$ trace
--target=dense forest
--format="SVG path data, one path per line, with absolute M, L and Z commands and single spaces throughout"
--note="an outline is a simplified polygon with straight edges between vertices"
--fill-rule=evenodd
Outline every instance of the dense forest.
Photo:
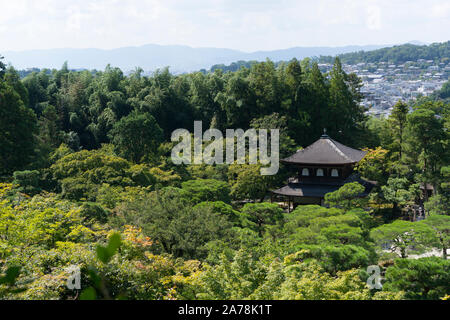
M 218 67 L 214 71 L 174 75 L 164 68 L 147 77 L 140 68 L 126 77 L 120 69 L 109 66 L 103 71 L 70 71 L 66 63 L 60 70 L 44 70 L 27 74 L 24 78 L 11 66 L 0 65 L 0 299 L 410 299 L 448 299 L 450 294 L 450 262 L 447 258 L 447 249 L 450 245 L 450 150 L 449 146 L 450 106 L 440 94 L 411 103 L 399 101 L 388 118 L 369 118 L 361 105 L 360 80 L 355 74 L 345 74 L 337 57 L 330 74 L 323 74 L 311 59 L 275 64 L 269 60 L 226 72 Z M 292 173 L 284 166 L 276 176 L 260 176 L 261 164 L 203 165 L 174 165 L 170 159 L 172 131 L 179 128 L 193 129 L 194 120 L 202 120 L 204 128 L 280 129 L 280 154 L 286 156 L 318 140 L 325 127 L 332 138 L 351 147 L 369 151 L 357 168 L 363 177 L 378 182 L 368 198 L 357 198 L 361 186 L 353 182 L 326 196 L 327 207 L 311 205 L 299 206 L 290 214 L 268 200 L 270 190 L 279 187 Z M 369 265 L 377 265 L 382 269 L 383 287 L 372 289 L 367 286 Z M 81 289 L 72 290 L 65 284 L 73 266 L 81 270 Z M 416 207 L 425 207 L 427 218 L 417 222 Z M 423 186 L 432 186 L 431 195 L 423 191 Z M 433 258 L 419 255 L 437 251 Z

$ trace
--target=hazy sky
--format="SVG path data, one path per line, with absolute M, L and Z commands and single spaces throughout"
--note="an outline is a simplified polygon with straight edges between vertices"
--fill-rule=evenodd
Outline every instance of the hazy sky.
M 237 49 L 248 51 L 280 49 L 296 46 L 331 46 L 402 43 L 413 40 L 428 42 L 438 42 L 450 40 L 450 0 L 317 0 L 313 1 L 289 0 L 270 1 L 266 0 L 96 0 L 0 0 L 0 51 L 54 48 L 111 48 L 149 44 L 181 44 L 196 47 L 216 47 Z

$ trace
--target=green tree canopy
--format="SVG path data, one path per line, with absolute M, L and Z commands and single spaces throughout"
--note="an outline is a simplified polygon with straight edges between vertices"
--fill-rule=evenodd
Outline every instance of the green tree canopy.
M 1 174 L 11 174 L 13 171 L 22 169 L 33 160 L 36 143 L 34 135 L 37 133 L 37 122 L 36 117 L 33 111 L 25 106 L 18 93 L 9 85 L 0 79 L 0 170 Z
M 62 196 L 74 200 L 86 199 L 89 200 L 95 200 L 99 191 L 99 188 L 103 185 L 122 187 L 139 185 L 144 187 L 153 184 L 155 180 L 148 167 L 144 165 L 134 165 L 126 160 L 108 152 L 106 145 L 104 149 L 89 151 L 85 150 L 73 153 L 69 153 L 58 160 L 51 166 L 51 170 L 55 179 L 59 182 L 62 192 Z
M 163 137 L 163 132 L 152 115 L 148 113 L 142 113 L 132 112 L 131 114 L 123 118 L 115 124 L 110 134 L 113 143 L 118 154 L 131 161 L 137 163 L 142 161 L 144 157 L 149 156 L 156 153 L 156 149 L 162 141 Z
M 442 255 L 443 259 L 447 259 L 447 250 L 450 246 L 450 216 L 444 215 L 432 215 L 419 222 L 420 224 L 424 224 L 428 226 L 433 230 L 434 234 L 434 240 L 433 247 L 437 248 L 442 250 Z
M 392 267 L 390 267 L 386 270 L 385 279 L 383 286 L 383 291 L 404 291 L 406 298 L 415 300 L 428 299 L 436 300 L 442 298 L 450 292 L 450 261 L 441 259 L 436 257 L 413 259 L 397 259 Z
M 226 239 L 232 236 L 231 229 L 232 225 L 227 216 L 214 212 L 209 206 L 200 206 L 192 207 L 190 203 L 184 198 L 180 189 L 168 187 L 152 193 L 143 199 L 127 203 L 120 209 L 117 217 L 113 218 L 112 223 L 118 226 L 125 224 L 138 225 L 142 227 L 143 233 L 155 241 L 159 251 L 170 253 L 178 257 L 183 257 L 187 259 L 198 258 L 205 258 L 208 253 L 207 243 L 219 239 Z
M 265 230 L 267 225 L 274 225 L 278 223 L 283 221 L 283 211 L 277 204 L 265 203 L 249 203 L 245 204 L 241 211 L 243 215 L 243 225 L 257 232 L 261 237 Z
M 230 203 L 230 189 L 227 183 L 223 181 L 212 179 L 198 179 L 186 181 L 182 183 L 182 191 L 184 195 L 191 203 L 196 204 L 205 201 L 222 201 L 226 203 Z
M 379 245 L 380 249 L 384 248 L 397 254 L 402 258 L 407 258 L 411 252 L 423 252 L 424 249 L 431 248 L 435 239 L 434 231 L 427 225 L 408 221 L 397 220 L 392 223 L 383 225 L 371 230 L 370 235 L 373 240 Z
M 357 198 L 366 190 L 362 185 L 357 182 L 351 182 L 353 183 L 348 183 L 343 186 L 337 190 L 333 192 L 329 193 L 325 195 L 325 201 L 327 205 L 333 206 L 337 206 L 341 207 L 345 209 L 349 209 L 356 206 L 361 203 L 361 200 Z

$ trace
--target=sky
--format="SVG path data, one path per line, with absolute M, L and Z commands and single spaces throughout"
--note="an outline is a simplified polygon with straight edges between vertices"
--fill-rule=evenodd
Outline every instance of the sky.
M 317 0 L 313 1 L 293 0 L 141 0 L 0 0 L 0 51 L 17 51 L 35 49 L 68 48 L 96 48 L 107 49 L 148 44 L 173 45 L 186 45 L 194 47 L 212 47 L 236 49 L 248 52 L 281 49 L 298 46 L 332 46 L 386 44 L 399 44 L 414 40 L 428 43 L 450 41 L 450 0 Z

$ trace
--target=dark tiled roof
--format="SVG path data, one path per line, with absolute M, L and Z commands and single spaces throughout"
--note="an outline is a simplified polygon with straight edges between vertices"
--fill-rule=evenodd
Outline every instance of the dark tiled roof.
M 358 162 L 365 156 L 366 152 L 348 147 L 332 139 L 328 135 L 323 135 L 321 138 L 306 148 L 298 151 L 293 155 L 282 160 L 282 161 L 287 163 L 310 164 L 349 164 Z
M 318 197 L 323 198 L 325 194 L 338 190 L 341 186 L 347 183 L 353 182 L 357 182 L 365 187 L 365 192 L 359 196 L 367 196 L 376 184 L 376 182 L 366 180 L 360 177 L 359 173 L 355 173 L 350 176 L 339 184 L 307 183 L 291 183 L 279 189 L 272 191 L 275 194 L 283 195 L 287 196 L 308 197 Z
M 286 196 L 307 197 L 314 197 L 323 198 L 326 193 L 332 192 L 338 190 L 339 186 L 328 185 L 306 184 L 289 184 L 281 188 L 273 191 L 272 193 Z

